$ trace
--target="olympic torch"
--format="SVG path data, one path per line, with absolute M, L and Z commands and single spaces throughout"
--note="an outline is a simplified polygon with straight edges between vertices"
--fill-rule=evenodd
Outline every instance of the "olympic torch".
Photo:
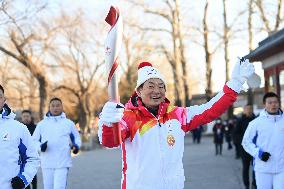
M 105 60 L 107 69 L 108 79 L 108 95 L 110 100 L 119 103 L 120 101 L 118 89 L 117 69 L 118 67 L 118 57 L 121 47 L 123 35 L 123 27 L 122 18 L 119 12 L 119 9 L 115 7 L 111 6 L 107 16 L 105 20 L 111 27 L 111 28 L 108 33 L 106 40 L 105 47 L 105 55 L 106 53 Z M 113 125 L 114 142 L 120 144 L 121 144 L 121 129 L 118 123 L 117 123 Z

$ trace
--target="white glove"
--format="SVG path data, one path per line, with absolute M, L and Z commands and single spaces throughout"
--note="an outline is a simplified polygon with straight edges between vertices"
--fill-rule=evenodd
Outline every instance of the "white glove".
M 255 70 L 254 65 L 250 63 L 248 59 L 246 59 L 242 58 L 238 60 L 233 69 L 231 77 L 234 81 L 234 79 L 237 80 L 243 85 L 248 78 L 254 74 Z
M 114 102 L 108 101 L 104 106 L 100 115 L 100 120 L 107 123 L 116 123 L 120 121 L 122 119 L 124 111 L 124 106 L 121 104 L 116 103 Z

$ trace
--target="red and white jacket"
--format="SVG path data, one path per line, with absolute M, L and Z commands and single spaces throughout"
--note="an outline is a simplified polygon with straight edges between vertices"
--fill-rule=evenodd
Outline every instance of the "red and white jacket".
M 122 153 L 122 166 L 123 164 L 122 174 L 121 189 L 183 189 L 185 180 L 182 160 L 184 149 L 184 139 L 185 133 L 201 125 L 208 123 L 218 117 L 228 109 L 234 102 L 241 87 L 239 83 L 229 82 L 215 97 L 205 104 L 199 106 L 179 107 L 170 105 L 168 100 L 160 104 L 157 118 L 153 116 L 142 104 L 140 100 L 136 101 L 136 105 L 132 102 L 136 95 L 133 95 L 125 107 L 124 116 L 120 122 L 122 143 L 121 145 Z M 99 126 L 100 130 L 99 135 L 102 145 L 111 148 L 120 146 L 114 139 L 113 128 L 110 124 L 100 121 Z M 235 88 L 233 91 L 231 88 Z

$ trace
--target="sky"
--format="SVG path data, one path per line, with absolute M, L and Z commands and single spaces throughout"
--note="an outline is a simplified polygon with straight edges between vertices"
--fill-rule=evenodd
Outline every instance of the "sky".
M 96 18 L 95 22 L 100 23 L 98 24 L 106 27 L 106 23 L 104 22 L 104 18 L 108 11 L 110 6 L 113 5 L 119 7 L 122 15 L 128 16 L 128 8 L 123 1 L 117 0 L 86 0 L 82 1 L 66 0 L 50 0 L 50 6 L 56 5 L 60 5 L 65 11 L 72 11 L 77 10 L 79 6 L 84 12 L 84 13 L 92 18 Z M 223 85 L 225 81 L 225 69 L 224 56 L 221 48 L 213 58 L 213 90 L 218 91 Z M 185 17 L 184 22 L 188 22 L 199 23 L 203 13 L 203 6 L 204 1 L 181 1 L 183 9 L 181 14 L 188 15 L 188 18 L 196 18 L 196 20 L 188 20 L 186 16 Z M 190 64 L 195 64 L 195 68 L 199 70 L 203 73 L 205 73 L 204 55 L 203 52 L 194 45 L 189 44 L 187 47 L 187 53 L 190 57 Z M 236 62 L 237 58 L 246 55 L 248 51 L 247 47 L 243 48 L 242 44 L 247 43 L 245 40 L 240 39 L 239 41 L 237 40 L 230 45 L 230 67 L 233 67 L 234 63 Z M 222 14 L 220 14 L 220 10 L 222 13 L 222 8 L 221 1 L 214 0 L 214 3 L 211 3 L 209 10 L 211 22 L 216 20 L 214 27 L 222 26 Z M 236 0 L 229 0 L 227 11 L 230 12 L 228 20 L 229 23 L 236 18 L 238 11 L 244 9 L 246 5 L 246 1 L 244 0 L 234 1 Z M 263 85 L 263 72 L 260 61 L 254 64 L 256 69 L 256 73 L 261 76 L 262 80 L 262 87 Z M 265 38 L 267 36 L 264 34 L 258 34 L 254 40 L 255 48 L 258 46 L 258 42 Z M 204 91 L 205 81 L 204 81 L 197 92 L 202 94 Z M 240 27 L 244 27 L 241 19 L 238 23 Z M 157 3 L 150 5 L 153 6 L 159 6 L 158 1 L 154 1 Z M 104 39 L 107 36 L 99 36 Z M 66 6 L 69 9 L 65 9 Z M 151 1 L 145 0 L 149 2 Z

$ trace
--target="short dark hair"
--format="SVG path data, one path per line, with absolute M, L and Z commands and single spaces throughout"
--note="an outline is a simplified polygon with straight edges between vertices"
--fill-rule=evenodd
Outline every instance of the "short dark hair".
M 32 115 L 32 114 L 31 110 L 25 109 L 24 109 L 21 114 L 27 113 L 31 115 Z
M 56 97 L 55 97 L 51 99 L 49 103 L 49 104 L 54 101 L 59 101 L 62 105 L 62 100 L 60 98 Z
M 276 97 L 278 100 L 279 102 L 279 97 L 276 93 L 272 92 L 267 92 L 263 97 L 263 104 L 265 104 L 267 98 L 272 97 Z
M 3 93 L 4 95 L 4 89 L 2 85 L 0 83 L 0 89 Z

